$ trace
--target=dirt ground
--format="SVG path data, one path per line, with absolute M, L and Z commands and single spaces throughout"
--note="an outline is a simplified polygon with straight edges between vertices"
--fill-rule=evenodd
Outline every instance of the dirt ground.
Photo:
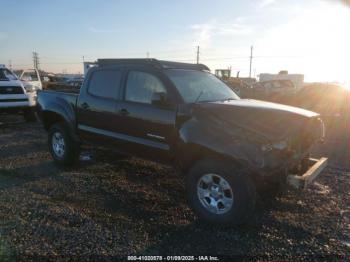
M 11 259 L 31 257 L 54 258 L 124 258 L 128 255 L 220 255 L 224 258 L 243 258 L 248 254 L 250 258 L 275 260 L 299 258 L 306 259 L 319 259 L 323 258 L 345 260 L 350 257 L 350 171 L 344 166 L 339 165 L 339 159 L 331 164 L 310 188 L 301 192 L 289 190 L 280 197 L 275 198 L 263 197 L 258 199 L 257 210 L 253 219 L 243 226 L 232 228 L 217 228 L 200 223 L 186 204 L 184 189 L 181 177 L 172 168 L 133 158 L 120 158 L 110 153 L 101 151 L 93 152 L 93 160 L 81 161 L 78 166 L 66 170 L 57 168 L 52 161 L 46 147 L 46 133 L 37 122 L 30 124 L 22 122 L 21 118 L 0 115 L 0 257 Z M 315 153 L 321 154 L 323 149 L 327 151 L 324 147 Z

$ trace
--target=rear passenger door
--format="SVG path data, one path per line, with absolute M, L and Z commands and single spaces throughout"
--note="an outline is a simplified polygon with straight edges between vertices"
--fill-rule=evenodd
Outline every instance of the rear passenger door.
M 172 151 L 176 134 L 175 129 L 176 107 L 175 102 L 171 100 L 171 93 L 162 75 L 156 71 L 141 69 L 130 69 L 127 73 L 125 86 L 123 94 L 123 101 L 118 104 L 117 110 L 121 117 L 120 119 L 121 125 L 118 131 L 124 135 L 124 139 L 123 150 L 141 157 L 162 162 L 170 162 L 172 155 Z M 169 106 L 166 107 L 152 104 L 152 100 L 154 97 L 154 93 L 162 93 L 169 101 Z
M 112 135 L 120 124 L 117 120 L 119 115 L 116 111 L 116 108 L 120 95 L 123 77 L 123 70 L 119 68 L 102 68 L 93 71 L 87 76 L 88 81 L 81 90 L 77 105 L 78 130 L 82 139 L 93 143 L 107 145 L 115 145 L 117 142 Z

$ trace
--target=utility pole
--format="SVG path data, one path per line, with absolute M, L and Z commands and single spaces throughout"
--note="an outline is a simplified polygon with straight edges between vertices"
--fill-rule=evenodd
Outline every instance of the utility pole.
M 12 60 L 10 58 L 9 63 L 9 67 L 11 71 L 12 69 Z
M 33 52 L 33 64 L 35 69 L 39 69 L 39 63 L 40 65 L 39 60 L 39 56 L 37 52 Z
M 250 62 L 249 74 L 249 78 L 251 78 L 252 65 L 253 55 L 253 46 L 251 46 Z
M 197 46 L 196 59 L 196 63 L 199 64 L 199 55 L 200 53 L 199 48 L 201 47 Z
M 36 68 L 37 68 L 37 57 L 36 52 L 33 52 L 33 67 Z
M 149 58 L 150 56 L 150 54 L 147 50 L 146 57 Z

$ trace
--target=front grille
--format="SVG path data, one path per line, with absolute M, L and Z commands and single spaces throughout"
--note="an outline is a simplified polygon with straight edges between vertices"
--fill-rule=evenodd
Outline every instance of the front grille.
M 0 95 L 17 94 L 24 94 L 23 88 L 19 86 L 0 86 Z
M 0 97 L 0 102 L 24 102 L 29 100 L 25 98 L 23 99 L 1 99 Z
M 288 139 L 288 148 L 293 151 L 297 153 L 300 152 L 304 152 L 304 151 L 309 149 L 314 143 L 323 139 L 324 137 L 324 126 L 323 121 L 319 118 L 313 118 L 306 121 L 302 129 L 296 134 Z

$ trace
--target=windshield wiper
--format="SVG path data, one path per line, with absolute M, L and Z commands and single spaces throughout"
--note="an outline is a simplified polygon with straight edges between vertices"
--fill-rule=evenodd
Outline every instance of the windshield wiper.
M 204 92 L 203 89 L 197 97 L 195 101 L 193 102 L 196 103 L 197 103 L 200 98 Z
M 238 99 L 232 98 L 225 98 L 227 99 L 218 100 L 221 101 L 227 101 L 236 100 Z

